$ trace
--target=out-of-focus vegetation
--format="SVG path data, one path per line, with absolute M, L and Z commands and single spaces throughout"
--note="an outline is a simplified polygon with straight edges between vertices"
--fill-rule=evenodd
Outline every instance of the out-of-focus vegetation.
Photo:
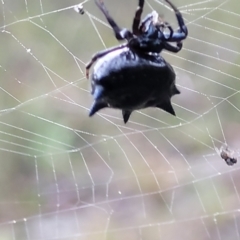
M 164 52 L 163 56 L 173 65 L 177 75 L 176 82 L 182 93 L 173 99 L 178 119 L 157 109 L 147 109 L 134 113 L 130 122 L 124 126 L 120 111 L 107 109 L 92 118 L 87 117 L 92 100 L 89 81 L 85 77 L 85 64 L 95 52 L 119 44 L 113 36 L 112 30 L 92 17 L 107 22 L 92 0 L 84 3 L 86 14 L 80 16 L 69 7 L 79 2 L 60 0 L 23 1 L 6 0 L 0 4 L 1 33 L 0 68 L 0 106 L 1 110 L 0 119 L 0 239 L 125 239 L 212 239 L 237 239 L 240 221 L 238 211 L 240 204 L 239 198 L 240 184 L 238 165 L 230 169 L 214 150 L 215 145 L 219 148 L 225 140 L 235 149 L 239 148 L 240 115 L 239 108 L 240 97 L 238 92 L 240 88 L 239 68 L 240 64 L 239 15 L 239 1 L 224 1 L 203 2 L 186 0 L 173 2 L 181 9 L 189 29 L 189 37 L 184 43 L 183 50 L 177 55 Z M 111 15 L 121 26 L 130 28 L 137 4 L 137 0 L 105 1 Z M 147 1 L 143 16 L 154 9 L 172 25 L 177 28 L 175 16 L 161 1 Z

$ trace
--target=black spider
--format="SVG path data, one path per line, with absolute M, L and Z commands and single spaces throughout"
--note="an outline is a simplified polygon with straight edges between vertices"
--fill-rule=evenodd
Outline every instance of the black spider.
M 186 39 L 188 31 L 180 12 L 169 0 L 165 0 L 171 7 L 174 11 L 180 28 L 175 32 L 168 23 L 161 20 L 155 10 L 149 14 L 141 21 L 141 16 L 144 4 L 144 0 L 139 0 L 138 7 L 136 11 L 132 26 L 132 32 L 126 29 L 121 29 L 109 14 L 102 0 L 95 0 L 95 2 L 106 18 L 115 33 L 115 37 L 119 40 L 128 40 L 125 44 L 101 51 L 95 54 L 86 66 L 86 76 L 89 77 L 89 70 L 94 62 L 99 59 L 95 66 L 91 77 L 92 91 L 94 102 L 90 111 L 89 116 L 93 115 L 99 110 L 107 107 L 121 109 L 125 124 L 134 110 L 150 107 L 156 107 L 164 110 L 175 116 L 174 110 L 171 104 L 171 97 L 176 94 L 180 93 L 175 84 L 175 74 L 171 65 L 165 61 L 163 57 L 159 54 L 163 49 L 176 53 L 180 51 L 182 47 L 182 40 Z M 176 43 L 176 46 L 169 44 Z

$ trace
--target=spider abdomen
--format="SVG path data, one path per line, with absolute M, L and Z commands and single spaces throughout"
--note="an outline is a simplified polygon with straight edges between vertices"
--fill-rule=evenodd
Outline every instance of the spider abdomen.
M 125 124 L 129 119 L 131 113 L 135 110 L 150 107 L 156 107 L 162 109 L 171 114 L 176 115 L 171 104 L 171 97 L 176 94 L 180 93 L 175 84 L 175 74 L 172 66 L 160 56 L 162 50 L 166 50 L 175 53 L 179 52 L 182 48 L 182 41 L 187 38 L 188 30 L 181 13 L 173 3 L 169 0 L 165 0 L 175 13 L 179 27 L 175 32 L 169 23 L 162 20 L 156 11 L 149 14 L 143 19 L 141 19 L 145 0 L 139 0 L 137 9 L 134 16 L 132 26 L 132 31 L 119 27 L 107 10 L 103 0 L 95 0 L 96 4 L 106 18 L 114 33 L 116 39 L 120 41 L 125 40 L 124 44 L 103 50 L 93 55 L 91 59 L 86 65 L 86 77 L 89 78 L 89 71 L 92 65 L 97 61 L 91 77 L 92 91 L 94 102 L 89 113 L 90 117 L 100 110 L 107 107 L 121 109 Z
M 92 91 L 95 101 L 90 112 L 90 116 L 101 109 L 105 107 L 115 108 L 123 110 L 124 120 L 126 123 L 132 111 L 149 107 L 158 107 L 174 115 L 175 115 L 170 100 L 173 95 L 180 93 L 175 86 L 175 74 L 173 69 L 170 64 L 165 61 L 159 54 L 148 54 L 138 53 L 126 47 L 112 52 L 99 59 L 95 66 L 91 77 Z

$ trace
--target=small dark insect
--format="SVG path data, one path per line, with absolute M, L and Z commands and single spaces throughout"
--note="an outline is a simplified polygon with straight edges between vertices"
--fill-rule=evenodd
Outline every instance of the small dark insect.
M 78 13 L 82 14 L 83 16 L 84 12 L 83 5 L 81 4 L 77 4 L 79 5 L 74 6 L 74 10 Z
M 125 44 L 101 51 L 95 54 L 86 66 L 86 77 L 89 78 L 89 70 L 95 61 L 99 60 L 96 64 L 91 76 L 92 94 L 95 99 L 90 111 L 89 116 L 93 115 L 99 110 L 107 107 L 112 108 L 121 109 L 125 124 L 129 119 L 131 113 L 135 110 L 151 107 L 160 108 L 173 115 L 176 115 L 171 104 L 171 97 L 181 92 L 175 87 L 175 73 L 171 65 L 165 61 L 160 54 L 163 49 L 176 53 L 180 51 L 182 47 L 182 40 L 187 39 L 188 31 L 180 12 L 169 0 L 165 0 L 175 12 L 179 27 L 175 32 L 169 24 L 160 19 L 156 11 L 154 11 L 141 20 L 141 16 L 144 4 L 144 0 L 138 0 L 138 6 L 133 21 L 132 28 L 132 32 L 126 29 L 121 29 L 109 14 L 102 0 L 95 0 L 96 4 L 103 13 L 114 32 L 116 39 L 121 40 L 127 40 Z M 176 43 L 175 46 L 169 43 Z
M 220 154 L 221 158 L 225 160 L 226 164 L 231 166 L 237 163 L 237 158 L 233 157 L 234 152 L 227 147 L 229 146 L 222 146 L 220 149 Z

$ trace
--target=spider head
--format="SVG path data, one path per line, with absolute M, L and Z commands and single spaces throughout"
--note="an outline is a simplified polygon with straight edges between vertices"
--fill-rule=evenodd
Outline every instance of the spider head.
M 165 29 L 165 22 L 163 22 L 156 11 L 153 11 L 144 18 L 141 22 L 138 29 L 138 35 L 131 39 L 130 40 L 129 44 L 130 48 L 135 49 L 135 50 L 147 53 L 159 53 L 162 51 L 163 47 L 163 42 L 165 41 L 165 37 L 163 32 Z

